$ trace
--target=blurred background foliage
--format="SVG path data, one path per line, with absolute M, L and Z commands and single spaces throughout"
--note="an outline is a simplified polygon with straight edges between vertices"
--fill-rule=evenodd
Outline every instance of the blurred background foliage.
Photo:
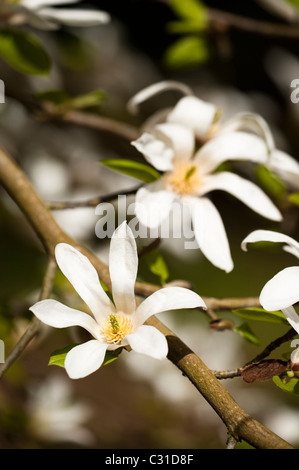
M 128 100 L 143 87 L 164 79 L 178 80 L 191 86 L 197 96 L 220 106 L 225 119 L 240 111 L 252 111 L 261 114 L 270 125 L 278 147 L 298 158 L 299 105 L 290 101 L 290 81 L 299 77 L 299 26 L 297 17 L 290 21 L 266 8 L 263 1 L 195 1 L 121 0 L 89 1 L 81 4 L 99 8 L 110 13 L 112 20 L 108 25 L 80 29 L 63 27 L 54 32 L 42 32 L 26 27 L 27 32 L 36 36 L 51 58 L 50 75 L 24 74 L 11 67 L 4 58 L 0 60 L 0 77 L 6 84 L 6 103 L 0 105 L 0 142 L 12 155 L 30 178 L 40 195 L 46 200 L 80 200 L 117 191 L 121 192 L 135 186 L 136 180 L 113 172 L 99 164 L 99 160 L 110 158 L 129 158 L 142 162 L 142 158 L 127 141 L 110 133 L 53 119 L 35 113 L 37 99 L 47 99 L 59 109 L 64 106 L 110 117 L 137 127 L 156 109 L 174 104 L 179 96 L 173 91 L 143 104 L 139 116 L 131 116 L 126 107 Z M 47 365 L 51 351 L 64 347 L 82 333 L 45 329 L 42 337 L 34 341 L 5 375 L 0 385 L 0 448 L 48 448 L 71 447 L 124 448 L 225 448 L 226 433 L 224 425 L 187 380 L 168 362 L 161 364 L 146 358 L 123 352 L 118 360 L 85 379 L 70 382 L 62 369 Z M 283 267 L 296 264 L 295 258 L 278 247 L 252 248 L 246 254 L 239 249 L 242 239 L 252 230 L 262 228 L 282 231 L 299 240 L 297 204 L 286 205 L 277 197 L 285 216 L 282 224 L 269 222 L 226 194 L 215 192 L 212 197 L 223 217 L 231 246 L 235 268 L 229 275 L 214 267 L 195 250 L 186 254 L 178 240 L 162 241 L 159 247 L 169 274 L 167 281 L 182 279 L 190 281 L 201 296 L 226 297 L 257 296 L 265 282 Z M 37 300 L 45 268 L 46 259 L 39 241 L 26 220 L 4 190 L 0 187 L 0 338 L 5 339 L 6 354 L 10 351 L 30 320 L 28 307 Z M 210 329 L 208 317 L 194 312 L 179 312 L 160 316 L 213 370 L 224 370 L 239 367 L 252 358 L 269 343 L 287 330 L 286 325 L 247 320 L 248 326 L 258 340 L 258 345 L 248 342 L 235 331 L 218 332 Z M 298 396 L 283 392 L 271 381 L 258 384 L 244 384 L 240 378 L 224 382 L 240 405 L 280 435 L 299 445 Z M 52 376 L 65 380 L 71 388 L 65 401 L 82 400 L 92 412 L 86 417 L 87 434 L 71 441 L 60 437 L 55 427 L 50 439 L 51 426 L 32 405 L 30 389 L 36 390 Z M 93 208 L 54 211 L 55 218 L 67 232 L 107 260 L 107 241 L 98 239 L 94 230 L 97 219 Z M 53 296 L 70 305 L 80 307 L 80 302 L 59 272 L 55 281 Z M 141 259 L 139 275 L 141 279 L 159 283 L 159 276 L 150 271 L 145 259 Z M 239 327 L 244 321 L 231 312 L 221 312 L 220 317 L 231 319 Z M 292 348 L 287 343 L 273 355 L 280 358 Z M 250 167 L 235 165 L 235 169 L 253 178 Z M 274 35 L 267 31 L 268 24 L 279 24 Z M 297 30 L 297 38 L 278 31 Z M 46 397 L 41 406 L 49 407 Z M 40 431 L 47 426 L 49 434 Z

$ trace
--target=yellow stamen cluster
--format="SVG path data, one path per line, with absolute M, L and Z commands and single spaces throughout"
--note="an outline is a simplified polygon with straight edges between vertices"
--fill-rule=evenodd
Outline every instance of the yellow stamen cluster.
M 199 187 L 201 183 L 201 179 L 198 170 L 196 166 L 189 162 L 183 162 L 175 166 L 174 171 L 166 175 L 165 176 L 167 186 L 170 186 L 171 190 L 181 195 L 190 195 L 195 194 Z
M 117 314 L 112 314 L 107 317 L 104 321 L 101 326 L 101 332 L 103 336 L 107 343 L 112 344 L 118 344 L 124 337 L 132 332 L 133 325 L 130 318 L 126 317 L 122 312 Z

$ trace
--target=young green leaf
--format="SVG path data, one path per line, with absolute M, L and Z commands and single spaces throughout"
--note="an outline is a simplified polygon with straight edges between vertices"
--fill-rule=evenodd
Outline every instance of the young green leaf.
M 233 310 L 233 313 L 242 318 L 249 320 L 268 322 L 274 323 L 285 324 L 289 324 L 282 312 L 276 311 L 269 312 L 261 308 L 244 308 L 240 309 Z
M 295 378 L 289 378 L 285 377 L 281 378 L 278 376 L 274 376 L 273 378 L 273 382 L 281 389 L 287 392 L 297 395 L 299 395 L 299 379 Z
M 195 66 L 199 65 L 207 61 L 209 57 L 209 51 L 205 40 L 199 36 L 193 35 L 188 35 L 188 36 L 181 38 L 177 41 L 171 46 L 167 50 L 164 57 L 164 61 L 166 66 L 174 69 L 182 67 L 186 67 Z
M 299 193 L 297 192 L 290 194 L 288 198 L 289 201 L 294 204 L 298 206 L 299 206 Z
M 159 277 L 161 285 L 165 283 L 169 276 L 169 273 L 167 265 L 163 257 L 157 250 L 154 250 L 149 253 L 145 255 L 144 256 L 143 258 L 149 269 L 152 273 Z
M 111 169 L 147 183 L 151 183 L 155 181 L 160 177 L 160 173 L 152 167 L 148 165 L 131 160 L 123 159 L 106 159 L 99 162 L 107 167 Z
M 255 171 L 255 175 L 259 183 L 269 195 L 280 198 L 285 195 L 286 191 L 286 187 L 284 183 L 266 167 L 260 164 Z
M 12 67 L 23 74 L 36 75 L 45 75 L 49 73 L 51 64 L 49 56 L 37 38 L 29 33 L 18 30 L 0 29 L 0 54 L 7 63 Z
M 234 331 L 238 332 L 242 336 L 248 341 L 253 344 L 258 345 L 262 344 L 261 343 L 261 342 L 255 334 L 247 323 L 242 323 L 241 325 L 234 328 Z
M 42 101 L 47 101 L 63 109 L 81 109 L 98 106 L 103 102 L 105 95 L 103 90 L 98 89 L 86 94 L 79 95 L 74 97 L 70 96 L 69 94 L 62 90 L 48 90 L 41 92 L 36 93 L 37 98 Z

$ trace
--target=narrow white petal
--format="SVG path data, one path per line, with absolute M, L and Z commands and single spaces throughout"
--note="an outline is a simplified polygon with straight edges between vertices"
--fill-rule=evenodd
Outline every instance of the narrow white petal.
M 245 131 L 254 132 L 258 135 L 264 140 L 269 154 L 275 149 L 275 145 L 273 136 L 269 126 L 263 117 L 255 113 L 238 113 L 222 125 L 220 131 L 217 133 L 221 134 L 241 130 Z
M 75 9 L 77 10 L 63 9 L 43 8 L 38 11 L 38 13 L 41 17 L 51 21 L 51 20 L 62 24 L 73 26 L 91 26 L 101 24 L 105 24 L 109 22 L 110 18 L 109 14 L 103 11 L 97 10 L 83 10 Z
M 147 355 L 160 360 L 165 359 L 168 353 L 168 346 L 167 341 L 164 335 L 158 330 L 154 326 L 143 325 L 138 328 L 134 334 L 131 334 L 126 337 L 131 348 L 136 352 Z
M 107 345 L 96 340 L 90 340 L 90 341 L 75 347 L 70 350 L 66 356 L 65 361 L 65 367 L 66 371 L 70 378 L 75 379 L 83 378 L 89 375 L 99 369 L 103 362 L 105 356 L 106 350 Z
M 188 289 L 181 287 L 165 287 L 155 292 L 145 299 L 138 307 L 136 311 L 136 315 L 134 321 L 139 325 L 143 324 L 149 317 L 158 313 L 178 309 L 201 308 L 207 308 L 202 298 L 196 293 Z
M 107 313 L 115 311 L 114 306 L 104 291 L 99 281 L 98 275 L 95 269 L 90 262 L 87 257 L 82 254 L 72 246 L 64 243 L 61 243 L 56 246 L 55 253 L 57 263 L 62 272 L 67 278 L 80 296 L 90 309 L 99 323 Z
M 145 132 L 136 140 L 131 142 L 131 143 L 144 157 L 148 163 L 149 163 L 158 170 L 163 172 L 172 170 L 173 166 L 172 162 L 174 155 L 174 150 L 172 147 L 171 142 L 164 139 L 160 137 L 160 139 L 155 136 L 151 133 Z
M 214 122 L 217 111 L 217 106 L 199 99 L 194 96 L 187 96 L 182 98 L 181 98 L 173 109 L 169 114 L 167 118 L 167 122 L 177 123 L 188 127 L 195 132 L 196 136 L 201 139 L 204 139 Z
M 125 221 L 115 230 L 111 239 L 109 258 L 109 267 L 112 286 L 112 291 L 113 299 L 117 310 L 128 314 L 132 314 L 136 307 L 134 290 L 138 267 L 138 260 L 136 242 L 133 233 Z
M 293 351 L 290 357 L 291 362 L 294 364 L 299 364 L 299 347 Z M 299 324 L 298 326 L 298 330 L 296 330 L 299 334 Z
M 291 307 L 283 308 L 282 310 L 288 321 L 297 333 L 299 334 L 299 317 L 293 306 L 289 306 Z M 297 355 L 298 357 L 298 353 L 297 351 Z
M 194 151 L 195 145 L 195 138 L 192 130 L 186 126 L 174 123 L 164 123 L 162 124 L 158 124 L 153 130 L 153 135 L 159 138 L 170 141 L 174 154 L 174 158 L 181 160 L 189 160 L 192 156 Z
M 99 326 L 91 316 L 78 310 L 70 308 L 55 300 L 51 299 L 47 299 L 38 302 L 29 308 L 40 321 L 50 326 L 57 328 L 63 328 L 75 326 L 80 326 L 87 330 L 92 336 L 96 337 L 100 334 Z
M 138 111 L 139 105 L 143 102 L 156 95 L 162 92 L 172 90 L 176 90 L 186 95 L 192 95 L 192 90 L 186 85 L 182 83 L 174 81 L 161 81 L 143 89 L 136 94 L 131 98 L 127 104 L 128 111 L 132 114 L 136 114 Z
M 262 242 L 262 241 L 279 243 L 283 243 L 291 248 L 291 253 L 298 257 L 299 257 L 299 243 L 292 238 L 282 233 L 266 230 L 255 230 L 248 235 L 241 243 L 241 248 L 245 251 L 247 251 L 247 244 L 250 243 Z
M 221 217 L 218 211 L 212 202 L 206 198 L 185 198 L 184 200 L 189 203 L 195 237 L 200 249 L 206 258 L 215 266 L 229 273 L 233 268 L 233 262 L 231 256 L 229 244 L 224 225 Z
M 282 216 L 280 212 L 276 207 L 271 200 L 257 185 L 250 181 L 243 178 L 236 174 L 229 172 L 221 172 L 212 175 L 206 176 L 200 189 L 200 194 L 205 194 L 215 190 L 222 190 L 229 193 L 241 201 L 254 211 L 264 217 L 274 221 L 282 221 Z
M 21 0 L 20 4 L 30 9 L 36 9 L 47 6 L 63 5 L 70 4 L 78 3 L 82 0 Z
M 275 173 L 284 181 L 293 188 L 299 190 L 299 162 L 292 157 L 288 154 L 282 151 L 275 149 L 272 153 L 269 159 L 268 163 L 268 167 Z
M 160 181 L 147 186 L 146 188 L 141 188 L 137 191 L 135 201 L 135 213 L 140 222 L 146 227 L 153 228 L 153 229 L 159 227 L 163 221 L 169 217 L 172 205 L 175 199 L 175 194 L 169 191 L 162 189 Z
M 284 309 L 294 304 L 299 301 L 299 267 L 295 266 L 296 267 L 289 267 L 282 270 L 266 283 L 261 292 L 260 297 L 260 302 L 264 309 L 271 311 Z
M 264 164 L 267 162 L 268 154 L 266 145 L 263 139 L 255 135 L 243 132 L 232 132 L 219 135 L 213 138 L 201 147 L 194 157 L 195 162 L 199 167 L 202 174 L 206 174 L 210 173 L 218 167 L 222 162 L 230 160 L 244 160 Z

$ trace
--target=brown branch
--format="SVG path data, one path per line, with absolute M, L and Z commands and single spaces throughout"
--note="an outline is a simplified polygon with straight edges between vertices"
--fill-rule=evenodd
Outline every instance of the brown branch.
M 183 372 L 212 407 L 228 428 L 230 434 L 238 440 L 243 439 L 255 447 L 268 449 L 275 448 L 291 449 L 292 446 L 251 417 L 240 407 L 213 374 L 211 370 L 172 332 L 160 320 L 153 316 L 146 322 L 159 329 L 167 338 L 169 346 L 168 358 Z M 42 242 L 47 252 L 53 256 L 56 244 L 60 242 L 70 243 L 86 255 L 98 271 L 100 279 L 111 289 L 111 285 L 108 268 L 98 258 L 75 242 L 61 230 L 43 202 L 36 193 L 25 175 L 3 150 L 0 150 L 0 181 L 29 220 Z M 153 293 L 153 286 L 138 282 L 136 286 L 136 293 L 139 291 Z M 155 285 L 154 290 L 159 289 Z

